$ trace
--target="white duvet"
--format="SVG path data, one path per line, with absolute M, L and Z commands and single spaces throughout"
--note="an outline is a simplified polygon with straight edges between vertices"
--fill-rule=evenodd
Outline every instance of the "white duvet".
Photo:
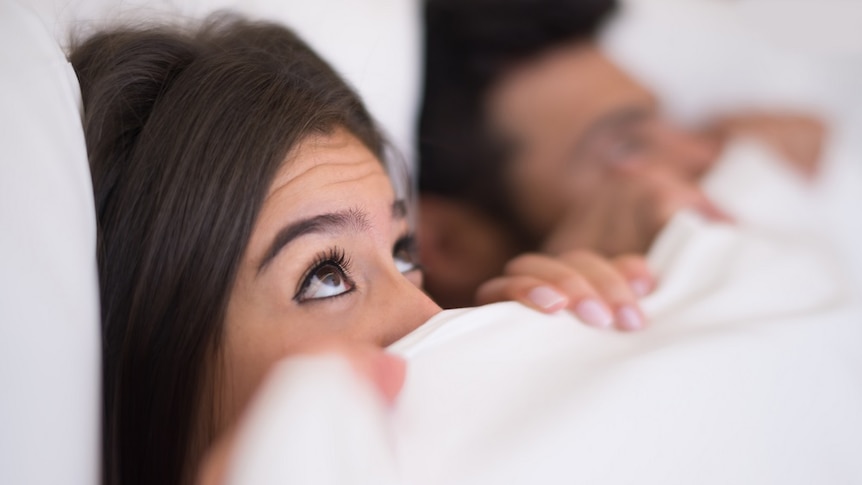
M 652 327 L 635 335 L 601 331 L 582 325 L 568 312 L 547 317 L 514 303 L 443 312 L 390 348 L 408 359 L 408 377 L 396 407 L 388 411 L 355 384 L 345 366 L 308 359 L 283 365 L 259 400 L 255 423 L 243 435 L 244 445 L 233 469 L 234 483 L 406 483 L 415 484 L 552 483 L 759 484 L 862 483 L 862 306 L 854 279 L 859 260 L 842 251 L 841 240 L 859 236 L 854 223 L 829 231 L 829 218 L 818 217 L 837 198 L 846 202 L 862 193 L 841 194 L 833 182 L 854 177 L 854 164 L 831 160 L 819 185 L 810 185 L 784 169 L 769 151 L 750 141 L 736 143 L 706 184 L 712 196 L 737 216 L 736 225 L 711 224 L 693 214 L 681 213 L 664 229 L 648 257 L 661 279 L 658 290 L 642 302 Z M 291 426 L 301 426 L 304 433 L 290 433 Z

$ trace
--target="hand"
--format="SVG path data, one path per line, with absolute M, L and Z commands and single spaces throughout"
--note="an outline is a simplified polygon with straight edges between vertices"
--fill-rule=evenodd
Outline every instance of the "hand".
M 637 303 L 638 298 L 651 292 L 655 286 L 655 281 L 644 259 L 639 256 L 623 256 L 608 260 L 588 251 L 569 251 L 557 257 L 540 254 L 524 254 L 507 263 L 503 276 L 490 280 L 479 287 L 476 297 L 477 303 L 484 304 L 509 300 L 516 300 L 545 313 L 552 313 L 565 309 L 570 310 L 586 324 L 600 328 L 612 328 L 629 331 L 645 328 L 646 321 Z
M 570 209 L 543 243 L 542 251 L 552 254 L 561 254 L 572 249 L 588 249 L 610 257 L 628 253 L 645 254 L 658 233 L 677 211 L 691 208 L 711 220 L 728 222 L 732 219 L 710 200 L 693 181 L 685 179 L 666 167 L 633 165 L 609 172 L 591 191 L 572 203 Z
M 754 137 L 768 144 L 792 166 L 808 177 L 815 176 L 819 167 L 826 133 L 826 126 L 822 121 L 809 115 L 791 114 L 748 114 L 723 118 L 712 126 L 711 133 L 721 144 L 731 137 L 743 136 Z
M 331 354 L 339 355 L 349 363 L 358 377 L 371 385 L 388 404 L 392 404 L 401 390 L 405 377 L 405 361 L 399 357 L 385 352 L 380 348 L 369 345 L 337 340 L 326 340 L 308 345 L 292 356 L 301 356 Z M 220 485 L 225 483 L 227 467 L 234 452 L 237 431 L 242 425 L 242 419 L 239 423 L 234 425 L 222 435 L 208 450 L 198 469 L 195 485 Z

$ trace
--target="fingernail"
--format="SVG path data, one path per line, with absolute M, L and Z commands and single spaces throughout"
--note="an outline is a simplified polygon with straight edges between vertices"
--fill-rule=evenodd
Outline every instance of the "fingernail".
M 584 299 L 576 306 L 575 311 L 576 315 L 582 319 L 586 324 L 602 328 L 609 328 L 613 323 L 613 316 L 607 308 L 598 301 L 594 299 Z
M 630 306 L 624 306 L 617 311 L 619 325 L 625 330 L 633 331 L 642 329 L 645 325 L 644 319 L 637 310 Z
M 378 389 L 382 395 L 387 404 L 393 405 L 403 386 L 406 374 L 406 361 L 399 356 L 383 352 L 377 362 L 376 377 Z
M 635 279 L 630 282 L 630 286 L 634 293 L 639 297 L 643 297 L 651 293 L 652 289 L 652 284 L 648 280 L 642 279 Z
M 568 300 L 566 296 L 551 288 L 546 286 L 540 286 L 534 288 L 528 293 L 527 298 L 535 305 L 544 310 L 561 309 L 564 307 Z

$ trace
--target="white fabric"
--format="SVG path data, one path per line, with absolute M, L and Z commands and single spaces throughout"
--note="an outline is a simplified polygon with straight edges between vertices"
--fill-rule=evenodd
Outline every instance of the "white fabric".
M 683 121 L 701 121 L 717 114 L 755 108 L 816 110 L 830 117 L 862 106 L 862 92 L 858 88 L 862 80 L 862 31 L 857 27 L 862 15 L 862 3 L 852 0 L 754 0 L 737 2 L 708 0 L 624 0 L 622 14 L 616 18 L 602 40 L 603 45 L 615 60 L 656 91 L 670 114 Z
M 0 484 L 96 484 L 99 474 L 99 321 L 95 250 L 96 235 L 92 191 L 78 109 L 80 95 L 74 74 L 56 43 L 34 14 L 14 2 L 0 0 L 0 131 Z
M 415 158 L 413 132 L 418 108 L 421 64 L 421 31 L 419 26 L 420 2 L 416 0 L 162 0 L 30 0 L 60 42 L 65 45 L 72 34 L 83 35 L 94 29 L 103 28 L 117 22 L 137 24 L 150 20 L 179 21 L 203 17 L 219 9 L 229 9 L 257 18 L 280 22 L 292 28 L 329 62 L 356 88 L 373 116 L 377 119 L 396 150 L 411 164 Z

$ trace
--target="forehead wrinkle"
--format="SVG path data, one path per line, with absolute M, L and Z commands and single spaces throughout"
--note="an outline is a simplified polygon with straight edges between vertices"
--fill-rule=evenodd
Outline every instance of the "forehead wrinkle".
M 374 226 L 371 222 L 371 213 L 366 212 L 368 203 L 354 198 L 351 194 L 378 194 L 388 213 L 393 205 L 394 194 L 387 175 L 377 160 L 365 158 L 358 161 L 338 162 L 308 163 L 292 176 L 282 176 L 280 181 L 276 183 L 264 203 L 263 214 L 273 214 L 281 208 L 290 207 L 294 217 L 318 217 L 324 214 L 334 215 L 343 223 L 339 224 L 344 230 L 352 232 L 363 232 L 372 231 Z
M 317 180 L 326 180 L 325 185 L 336 185 L 346 183 L 360 183 L 379 174 L 389 179 L 377 160 L 360 159 L 354 161 L 340 162 L 321 160 L 316 163 L 295 163 L 290 165 L 306 165 L 303 167 L 290 167 L 275 180 L 272 187 L 266 197 L 265 202 L 283 190 L 296 189 L 300 191 L 304 191 L 312 187 L 301 182 L 305 179 Z M 290 164 L 290 160 L 285 162 Z

